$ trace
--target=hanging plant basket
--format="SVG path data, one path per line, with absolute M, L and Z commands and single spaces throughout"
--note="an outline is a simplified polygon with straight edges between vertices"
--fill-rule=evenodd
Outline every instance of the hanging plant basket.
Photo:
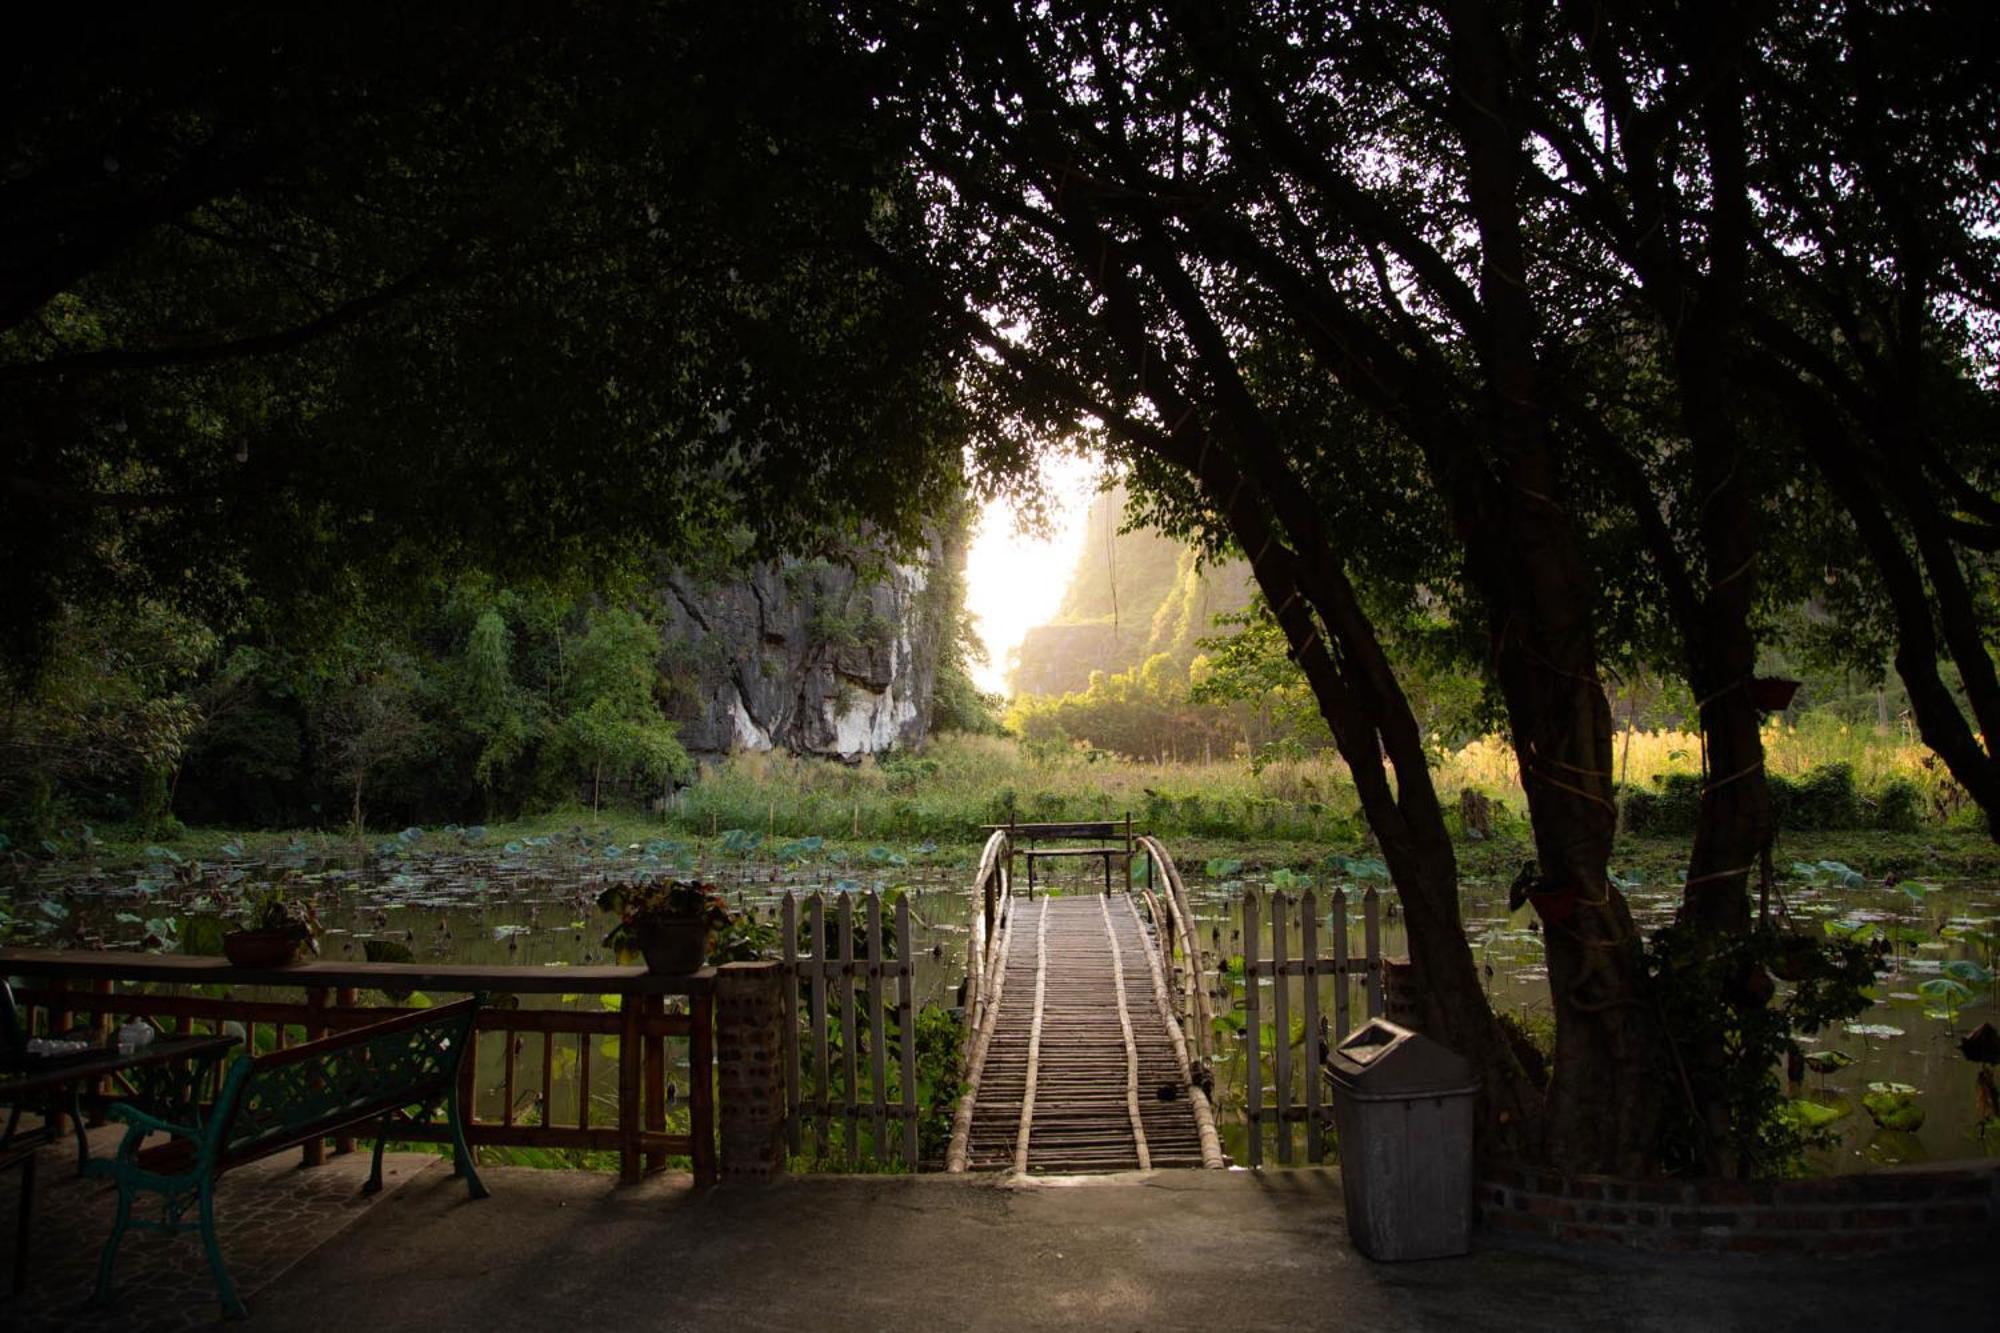
M 296 932 L 291 930 L 251 930 L 226 933 L 223 937 L 223 949 L 228 961 L 234 966 L 248 968 L 273 968 L 286 966 L 294 962 L 300 941 Z
M 636 929 L 637 943 L 651 974 L 684 975 L 698 970 L 705 964 L 709 949 L 710 929 L 708 921 L 703 916 L 652 922 Z
M 1788 707 L 1800 686 L 1798 681 L 1776 677 L 1752 678 L 1749 687 L 1752 703 L 1760 710 L 1766 712 L 1780 712 Z

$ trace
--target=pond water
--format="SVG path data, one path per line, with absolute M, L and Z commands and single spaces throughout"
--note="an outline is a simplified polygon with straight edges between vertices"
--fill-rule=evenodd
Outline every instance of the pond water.
M 1979 1133 L 1977 1066 L 1960 1054 L 1958 1042 L 1982 1021 L 1995 1021 L 1994 933 L 2000 926 L 2000 884 L 1958 880 L 1886 885 L 1838 863 L 1795 865 L 1779 883 L 1791 920 L 1801 930 L 1881 941 L 1886 949 L 1868 1012 L 1801 1041 L 1812 1064 L 1831 1066 L 1825 1073 L 1810 1069 L 1792 1093 L 1815 1104 L 1833 1143 L 1810 1154 L 1814 1168 L 1826 1171 L 2000 1154 L 2000 1135 Z M 1467 933 L 1495 1008 L 1534 1021 L 1551 1013 L 1544 953 L 1532 908 L 1507 912 L 1505 886 L 1466 882 L 1460 903 Z M 1244 1115 L 1247 1047 L 1243 1032 L 1244 988 L 1240 967 L 1220 969 L 1211 992 L 1217 1015 L 1217 1099 L 1226 1151 L 1241 1160 L 1249 1129 Z M 1243 874 L 1227 861 L 1211 861 L 1206 867 L 1181 867 L 1206 947 L 1240 958 L 1243 893 L 1271 888 L 1269 875 Z M 1627 881 L 1623 885 L 1637 925 L 1647 933 L 1671 920 L 1681 898 L 1680 884 L 1651 885 Z M 1382 946 L 1385 957 L 1405 954 L 1407 937 L 1391 891 L 1382 883 Z M 1913 1128 L 1881 1128 L 1863 1105 L 1873 1085 L 1900 1085 L 1879 1108 L 1906 1107 L 1891 1122 L 1922 1121 Z M 1361 893 L 1346 894 L 1350 956 L 1360 957 L 1363 946 Z M 1266 978 L 1260 1000 L 1269 1098 L 1274 983 Z M 1303 1047 L 1301 979 L 1292 979 L 1289 999 L 1295 1049 Z M 1301 956 L 1296 884 L 1286 883 L 1292 901 L 1287 957 Z M 1318 925 L 1320 954 L 1331 955 L 1330 913 L 1322 891 Z M 1349 981 L 1352 1022 L 1358 1026 L 1366 1012 L 1359 982 Z M 1269 906 L 1264 911 L 1258 955 L 1270 958 Z M 1331 1015 L 1332 981 L 1321 980 L 1321 1012 Z M 1266 1127 L 1265 1161 L 1275 1161 L 1275 1133 Z M 1293 1103 L 1303 1101 L 1302 1073 L 1295 1068 Z
M 415 830 L 345 860 L 302 842 L 256 859 L 237 853 L 197 866 L 160 853 L 137 866 L 95 869 L 18 862 L 6 896 L 17 944 L 130 947 L 173 938 L 185 922 L 252 886 L 283 878 L 293 896 L 311 899 L 325 928 L 323 958 L 361 960 L 373 939 L 408 949 L 417 960 L 552 967 L 611 961 L 601 942 L 612 921 L 592 901 L 605 882 L 636 872 L 699 876 L 718 884 L 737 907 L 769 916 L 785 891 L 909 891 L 919 1005 L 952 1005 L 962 977 L 974 848 L 876 847 L 860 853 L 823 847 L 815 838 L 766 845 L 749 838 L 705 850 L 668 840 L 633 845 L 581 830 L 494 846 L 474 829 L 425 834 Z M 1978 1137 L 1974 1066 L 1956 1048 L 1960 1036 L 1994 1014 L 1993 937 L 2000 914 L 2000 885 L 1954 881 L 1892 886 L 1829 863 L 1796 867 L 1780 882 L 1793 921 L 1806 930 L 1858 932 L 1887 945 L 1873 1009 L 1809 1042 L 1829 1071 L 1808 1073 L 1797 1094 L 1824 1107 L 1838 1144 L 1816 1156 L 1823 1170 L 2000 1152 L 2000 1143 Z M 1300 888 L 1297 877 L 1246 872 L 1230 860 L 1181 867 L 1215 975 L 1217 1104 L 1227 1151 L 1240 1161 L 1245 1149 L 1243 1003 L 1241 917 L 1244 892 Z M 1530 1017 L 1549 1012 L 1542 946 L 1529 909 L 1507 913 L 1503 886 L 1469 882 L 1462 896 L 1467 931 L 1497 1008 Z M 1906 1085 L 1923 1123 L 1907 1130 L 1879 1128 L 1861 1103 L 1872 1084 Z M 1671 918 L 1680 886 L 1629 883 L 1625 890 L 1642 929 Z M 578 1094 L 574 1056 L 558 1044 L 550 1119 L 572 1123 Z M 615 1106 L 614 1062 L 599 1059 L 590 1070 L 592 1102 Z M 1384 886 L 1383 950 L 1392 956 L 1405 951 L 1402 923 Z M 497 1115 L 498 1055 L 481 1048 L 496 1069 L 481 1071 L 482 1115 Z M 540 1051 L 532 1039 L 522 1054 L 520 1086 L 538 1087 Z M 1349 893 L 1350 952 L 1362 950 L 1360 893 Z M 596 996 L 523 997 L 522 1003 L 596 1006 Z M 1331 953 L 1328 912 L 1322 893 L 1319 947 Z M 1291 1013 L 1298 1024 L 1302 981 L 1293 980 Z M 1273 1010 L 1268 980 L 1260 1008 L 1268 1025 Z M 1322 1011 L 1331 1014 L 1331 982 L 1322 981 Z M 1357 985 L 1351 1000 L 1355 1022 L 1365 1013 Z M 1287 953 L 1298 956 L 1296 908 Z M 1371 868 L 1353 862 L 1365 884 Z

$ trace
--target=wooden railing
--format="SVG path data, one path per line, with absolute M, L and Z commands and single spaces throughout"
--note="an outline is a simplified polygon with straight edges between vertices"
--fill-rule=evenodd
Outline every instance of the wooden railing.
M 0 974 L 30 981 L 20 1000 L 51 1031 L 69 1027 L 77 1014 L 90 1014 L 92 1026 L 106 1033 L 118 1017 L 142 1018 L 177 1032 L 222 1031 L 225 1024 L 240 1025 L 246 1050 L 280 1048 L 410 1011 L 407 1006 L 360 1004 L 364 991 L 393 996 L 484 992 L 490 999 L 479 1015 L 474 1048 L 461 1064 L 461 1098 L 470 1144 L 615 1152 L 627 1180 L 664 1168 L 670 1155 L 690 1158 L 697 1184 L 712 1183 L 716 1174 L 714 1083 L 714 969 L 678 977 L 653 975 L 638 967 L 584 966 L 562 968 L 309 962 L 276 969 L 244 969 L 216 959 L 112 952 L 0 949 Z M 683 1040 L 688 1047 L 687 1133 L 668 1133 L 670 1089 L 667 1040 Z M 593 1113 L 592 1048 L 613 1037 L 617 1050 L 598 1052 L 617 1064 L 615 1123 Z M 618 996 L 617 1009 L 532 1008 L 521 1004 L 522 996 Z M 572 1041 L 575 1111 L 558 1122 L 556 1066 Z M 442 1122 L 397 1128 L 398 1139 L 447 1141 L 449 1130 Z M 305 1148 L 307 1165 L 323 1159 L 323 1142 Z M 269 998 L 268 991 L 300 991 L 303 998 Z M 667 1012 L 670 997 L 684 1001 L 685 1012 Z
M 1364 944 L 1362 957 L 1351 957 L 1346 890 L 1336 887 L 1328 900 L 1328 926 L 1333 948 L 1332 956 L 1320 955 L 1318 899 L 1310 890 L 1296 899 L 1300 956 L 1289 958 L 1289 931 L 1294 903 L 1284 892 L 1271 892 L 1268 905 L 1271 957 L 1260 959 L 1258 935 L 1264 915 L 1256 893 L 1245 892 L 1242 908 L 1246 1000 L 1248 1157 L 1252 1168 L 1262 1165 L 1264 1124 L 1274 1125 L 1280 1165 L 1293 1162 L 1293 1124 L 1304 1124 L 1307 1161 L 1319 1164 L 1325 1156 L 1319 1045 L 1334 1046 L 1350 1031 L 1351 986 L 1358 980 L 1362 986 L 1366 1015 L 1372 1019 L 1384 1013 L 1380 897 L 1370 886 L 1362 895 Z M 1302 1104 L 1294 1105 L 1290 1031 L 1292 978 L 1302 978 L 1303 1057 L 1304 1095 Z M 1263 979 L 1272 979 L 1274 1049 L 1272 1053 L 1275 1106 L 1265 1106 L 1260 989 Z M 1331 978 L 1333 1022 L 1328 1030 L 1319 994 L 1323 978 Z
M 1202 1141 L 1205 1159 L 1213 1166 L 1223 1163 L 1211 1098 L 1213 1085 L 1212 1060 L 1214 1019 L 1206 965 L 1195 920 L 1180 873 L 1166 847 L 1156 838 L 1147 834 L 1136 841 L 1147 858 L 1146 877 L 1138 890 L 1154 923 L 1163 977 L 1171 977 L 1168 1032 L 1188 1081 L 1189 1097 Z
M 898 1154 L 906 1170 L 919 1170 L 919 1110 L 916 1074 L 915 960 L 912 954 L 908 895 L 898 895 L 893 908 L 893 945 L 884 932 L 883 904 L 879 893 L 835 893 L 834 933 L 829 937 L 824 893 L 805 894 L 803 915 L 798 895 L 787 893 L 780 904 L 783 956 L 786 972 L 783 1062 L 790 1150 L 803 1152 L 805 1123 L 813 1123 L 817 1150 L 826 1156 L 839 1124 L 846 1167 L 858 1166 L 862 1156 L 861 1124 L 870 1123 L 872 1158 L 885 1163 Z M 885 984 L 894 981 L 898 1058 L 893 1103 L 888 1061 L 889 1035 L 885 1022 Z M 839 1035 L 838 1077 L 829 1053 L 830 1033 Z M 861 899 L 861 947 L 857 949 L 855 899 Z M 800 1024 L 800 991 L 806 989 L 807 1024 Z M 798 949 L 801 914 L 806 926 L 807 952 Z M 862 1045 L 869 1055 L 866 1078 L 859 1065 Z M 900 1133 L 892 1135 L 887 1126 L 898 1120 Z
M 964 1037 L 959 1070 L 962 1079 L 981 1067 L 993 1034 L 989 1011 L 1003 955 L 995 946 L 1011 912 L 1011 841 L 1006 829 L 995 829 L 986 843 L 970 893 L 980 909 L 968 929 L 963 1031 Z M 969 1082 L 955 1109 L 952 1132 L 947 1152 L 947 1170 L 964 1171 L 977 1090 Z
M 974 901 L 979 904 L 979 912 L 969 927 L 964 1001 L 965 1031 L 970 1034 L 978 1030 L 991 980 L 987 973 L 992 947 L 1009 909 L 1012 888 L 1011 875 L 1012 845 L 1008 833 L 1003 829 L 993 832 L 984 848 L 971 892 Z

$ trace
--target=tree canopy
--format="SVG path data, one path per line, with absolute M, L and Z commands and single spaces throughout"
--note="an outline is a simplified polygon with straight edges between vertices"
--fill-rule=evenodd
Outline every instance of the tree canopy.
M 310 9 L 236 4 L 126 11 L 43 10 L 5 55 L 9 108 L 0 243 L 0 430 L 9 442 L 0 526 L 11 581 L 4 626 L 14 663 L 36 659 L 62 602 L 149 595 L 198 609 L 218 624 L 276 616 L 298 634 L 335 609 L 471 568 L 507 576 L 627 568 L 718 548 L 800 549 L 861 522 L 906 542 L 957 493 L 956 409 L 949 371 L 905 294 L 868 257 L 911 225 L 900 151 L 870 114 L 853 54 L 809 8 L 788 5 L 478 6 L 449 20 L 421 7 L 369 3 Z
M 1487 1144 L 1589 1170 L 1755 1170 L 1782 1044 L 1749 891 L 1773 835 L 1753 673 L 1778 618 L 1810 600 L 1858 662 L 1893 652 L 1924 737 L 2000 828 L 1994 322 L 2000 309 L 1994 15 L 1928 4 L 1433 0 L 1361 5 L 1130 3 L 600 6 L 579 1 L 447 23 L 391 5 L 302 14 L 238 5 L 104 24 L 62 12 L 8 56 L 12 110 L 0 264 L 0 428 L 12 443 L 4 505 L 11 657 L 29 663 L 71 605 L 150 598 L 279 622 L 455 569 L 547 572 L 804 540 L 866 520 L 906 539 L 974 471 L 1004 481 L 1054 439 L 1096 441 L 1129 471 L 1139 516 L 1244 560 L 1345 761 L 1401 898 L 1430 1023 L 1482 1063 Z M 1558 1030 L 1546 1087 L 1518 1060 L 1483 996 L 1459 919 L 1456 860 L 1406 679 L 1438 659 L 1477 663 L 1521 764 L 1538 860 L 1518 886 L 1542 919 Z M 1606 870 L 1616 816 L 1606 670 L 1639 662 L 1680 677 L 1695 696 L 1706 763 L 1679 924 L 1645 939 Z M 630 682 L 570 700 L 577 755 L 648 773 L 666 766 Z M 504 690 L 477 696 L 486 772 L 513 746 Z M 488 686 L 505 683 L 491 626 L 466 640 Z M 1857 974 L 1850 957 L 1825 962 L 1828 987 Z M 394 740 L 387 714 L 349 730 Z

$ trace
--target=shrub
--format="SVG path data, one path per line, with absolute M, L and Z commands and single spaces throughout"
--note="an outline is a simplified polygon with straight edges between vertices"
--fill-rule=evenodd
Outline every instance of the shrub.
M 1905 779 L 1892 779 L 1878 792 L 1874 800 L 1876 826 L 1887 831 L 1914 832 L 1920 827 L 1926 804 L 1925 793 L 1917 784 Z

